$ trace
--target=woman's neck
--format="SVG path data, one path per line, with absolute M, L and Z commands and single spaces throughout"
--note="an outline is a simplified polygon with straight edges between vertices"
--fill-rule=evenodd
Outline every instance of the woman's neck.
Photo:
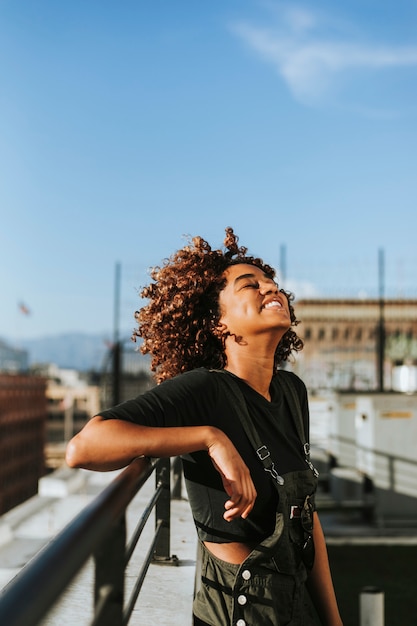
M 227 361 L 226 370 L 234 374 L 246 382 L 252 388 L 269 401 L 271 400 L 270 393 L 270 386 L 273 373 L 274 357 L 263 357 L 259 355 L 253 356 L 246 354 L 240 354 L 238 359 L 235 354 L 227 354 Z

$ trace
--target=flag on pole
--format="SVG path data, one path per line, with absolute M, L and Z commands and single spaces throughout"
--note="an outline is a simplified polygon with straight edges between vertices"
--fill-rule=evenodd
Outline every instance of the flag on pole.
M 19 310 L 22 314 L 27 316 L 31 314 L 31 312 L 29 308 L 23 302 L 19 302 L 18 307 Z

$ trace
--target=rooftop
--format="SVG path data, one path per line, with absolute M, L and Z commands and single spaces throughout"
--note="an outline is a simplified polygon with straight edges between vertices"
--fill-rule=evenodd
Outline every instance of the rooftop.
M 28 561 L 76 516 L 115 476 L 118 472 L 100 473 L 62 468 L 40 480 L 39 494 L 0 517 L 0 588 L 4 588 Z M 178 626 L 191 625 L 197 543 L 193 523 L 187 499 L 171 501 L 171 553 L 178 557 L 178 566 L 151 564 L 129 624 L 167 624 L 167 610 L 169 606 L 169 625 Z M 93 614 L 93 564 L 89 561 L 65 594 L 43 622 L 41 626 L 72 626 L 76 623 L 86 624 Z M 128 594 L 139 571 L 153 532 L 153 524 L 151 517 L 127 569 L 126 590 Z M 127 516 L 128 535 L 133 531 L 144 508 L 153 493 L 155 476 L 153 474 L 128 509 Z

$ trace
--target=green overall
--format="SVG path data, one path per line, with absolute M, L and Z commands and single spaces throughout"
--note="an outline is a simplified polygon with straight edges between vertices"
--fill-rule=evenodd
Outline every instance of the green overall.
M 283 477 L 278 476 L 273 468 L 278 480 L 273 479 L 279 495 L 274 532 L 255 547 L 242 564 L 233 564 L 217 558 L 201 543 L 202 564 L 201 569 L 201 585 L 194 599 L 193 611 L 195 616 L 211 626 L 312 626 L 316 624 L 305 596 L 305 584 L 314 556 L 312 540 L 312 525 L 314 496 L 317 486 L 317 473 L 309 460 L 308 445 L 302 431 L 299 406 L 293 390 L 284 380 L 281 384 L 288 399 L 305 450 L 308 469 L 286 473 Z M 243 398 L 230 378 L 223 376 L 221 378 L 240 409 L 242 423 L 247 430 L 249 417 Z M 249 426 L 248 434 L 252 440 L 258 437 Z M 305 522 L 306 518 L 310 523 L 309 528 Z M 270 474 L 272 468 L 265 468 Z M 256 441 L 255 448 L 260 444 Z
M 274 533 L 256 546 L 243 563 L 236 565 L 218 559 L 202 544 L 201 586 L 195 598 L 193 609 L 195 615 L 205 622 L 213 626 L 313 626 L 315 622 L 305 603 L 305 584 L 308 572 L 303 560 L 303 546 L 305 542 L 305 535 L 298 512 L 302 510 L 306 495 L 314 493 L 317 480 L 310 469 L 285 474 L 285 484 L 280 487 L 280 496 Z

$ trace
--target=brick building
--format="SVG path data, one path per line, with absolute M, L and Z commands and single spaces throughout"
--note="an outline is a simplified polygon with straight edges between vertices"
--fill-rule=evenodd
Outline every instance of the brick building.
M 42 377 L 20 375 L 0 374 L 0 515 L 4 513 L 37 493 L 39 479 L 45 472 L 44 454 L 45 430 L 47 411 L 46 394 L 46 382 Z
M 385 338 L 384 355 L 384 389 L 389 391 L 392 387 L 394 367 L 400 363 L 405 363 L 411 365 L 417 361 L 417 300 L 386 300 L 381 304 L 379 300 L 363 299 L 306 299 L 295 302 L 295 308 L 298 319 L 302 322 L 297 328 L 297 332 L 305 343 L 303 351 L 298 354 L 293 368 L 303 379 L 310 388 L 369 389 L 376 389 L 378 385 L 378 339 L 380 321 L 382 318 Z

